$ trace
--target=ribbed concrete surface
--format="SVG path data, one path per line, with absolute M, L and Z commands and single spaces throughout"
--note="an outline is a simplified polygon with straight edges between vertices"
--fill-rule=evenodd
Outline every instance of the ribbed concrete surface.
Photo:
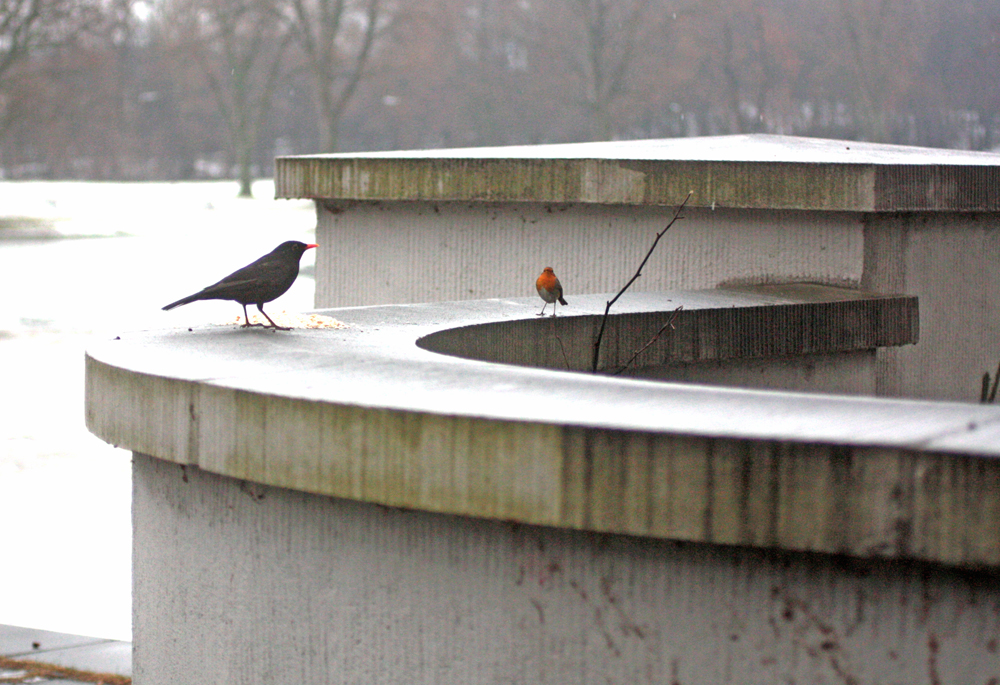
M 673 311 L 622 313 L 612 317 L 603 334 L 597 370 L 615 374 L 627 369 L 636 376 L 663 378 L 684 368 L 708 362 L 717 366 L 731 361 L 766 360 L 765 365 L 779 364 L 780 360 L 853 352 L 873 353 L 878 348 L 917 344 L 919 336 L 919 315 L 917 298 L 866 294 L 861 291 L 808 284 L 792 284 L 777 286 L 760 286 L 684 293 L 685 310 L 678 301 Z M 563 319 L 546 323 L 531 319 L 500 320 L 469 327 L 455 327 L 421 338 L 419 346 L 437 352 L 486 361 L 565 370 L 590 371 L 593 367 L 593 347 L 603 316 L 567 316 L 563 307 Z M 636 357 L 636 352 L 653 340 L 657 341 Z M 669 320 L 673 322 L 671 329 L 660 331 Z M 827 389 L 816 383 L 812 391 Z
M 388 202 L 350 204 L 339 210 L 322 209 L 318 215 L 317 238 L 324 246 L 317 253 L 316 307 L 327 307 L 535 296 L 534 281 L 544 266 L 553 266 L 570 300 L 575 293 L 616 292 L 633 275 L 649 249 L 657 232 L 664 228 L 675 213 L 672 207 L 627 207 L 619 205 L 572 205 Z M 713 288 L 720 285 L 801 282 L 856 286 L 861 282 L 864 250 L 863 227 L 860 216 L 841 213 L 714 210 L 693 208 L 662 238 L 635 288 L 643 291 Z
M 553 320 L 536 318 L 532 301 L 500 301 L 344 309 L 327 312 L 353 326 L 344 330 L 250 331 L 222 327 L 134 334 L 90 348 L 87 364 L 87 423 L 92 432 L 119 446 L 239 479 L 382 504 L 588 530 L 871 556 L 914 558 L 975 567 L 1000 565 L 1000 466 L 1000 408 L 764 392 L 652 382 L 493 364 L 437 354 L 418 347 L 417 340 L 444 329 L 527 318 L 534 330 L 509 345 L 535 346 L 538 337 L 552 335 Z M 753 296 L 644 294 L 623 302 L 622 314 L 671 309 L 753 308 Z M 556 326 L 591 317 L 604 309 L 602 297 L 577 299 L 577 317 L 557 317 Z M 822 307 L 814 293 L 799 305 Z M 840 306 L 845 302 L 839 290 L 830 296 Z
M 1000 677 L 1000 591 L 995 577 L 909 563 L 874 562 L 573 531 L 383 507 L 235 480 L 138 454 L 134 458 L 135 562 L 134 682 L 138 685 L 169 685 L 192 682 L 236 685 L 362 683 L 401 685 L 477 685 L 551 683 L 558 685 L 700 683 L 988 683 Z M 751 507 L 769 501 L 766 490 L 750 498 Z M 637 499 L 622 499 L 619 508 L 632 509 Z

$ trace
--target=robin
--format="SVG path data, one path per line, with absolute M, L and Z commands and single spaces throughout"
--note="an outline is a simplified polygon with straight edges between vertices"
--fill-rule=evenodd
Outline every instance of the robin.
M 545 267 L 543 271 L 536 281 L 536 288 L 539 295 L 545 303 L 541 312 L 537 315 L 542 316 L 548 303 L 553 303 L 553 311 L 552 316 L 556 317 L 556 302 L 565 306 L 568 304 L 563 297 L 563 289 L 558 279 L 555 275 L 552 267 Z

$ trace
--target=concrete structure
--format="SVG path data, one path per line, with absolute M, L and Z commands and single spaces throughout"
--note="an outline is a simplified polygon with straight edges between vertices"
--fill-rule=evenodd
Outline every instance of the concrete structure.
M 631 294 L 617 304 L 603 336 L 597 368 L 598 372 L 640 378 L 709 383 L 745 387 L 873 395 L 875 388 L 877 350 L 917 343 L 919 317 L 916 297 L 873 295 L 854 290 L 811 284 L 792 284 L 682 292 L 672 299 L 671 293 Z M 486 361 L 565 370 L 592 371 L 594 344 L 607 298 L 576 296 L 573 310 L 593 311 L 590 316 L 572 316 L 547 325 L 530 319 L 515 319 L 446 329 L 420 339 L 419 346 L 432 351 Z M 671 329 L 660 335 L 664 323 L 671 322 Z
M 531 361 L 540 338 L 558 336 L 572 349 L 580 324 L 594 326 L 607 296 L 577 297 L 573 317 L 537 318 L 534 298 L 325 310 L 349 328 L 281 333 L 223 327 L 127 334 L 89 349 L 87 365 L 87 422 L 96 435 L 135 452 L 134 675 L 137 684 L 178 682 L 195 669 L 206 682 L 584 683 L 597 682 L 748 682 L 847 678 L 851 682 L 963 680 L 1000 671 L 1000 589 L 993 574 L 1000 565 L 1000 408 L 681 385 L 494 363 L 469 358 L 507 346 L 507 362 Z M 630 319 L 684 305 L 677 327 L 728 323 L 734 307 L 771 331 L 796 311 L 815 321 L 831 306 L 878 311 L 903 343 L 916 315 L 907 298 L 869 298 L 835 289 L 788 288 L 770 292 L 668 293 L 625 300 L 610 341 L 631 331 Z M 833 327 L 807 353 L 856 371 L 843 326 Z M 767 350 L 743 351 L 766 361 Z M 517 336 L 495 330 L 522 326 Z
M 1000 407 L 875 396 L 977 397 L 980 374 L 995 363 L 997 331 L 990 317 L 999 277 L 987 268 L 997 244 L 994 156 L 754 137 L 490 151 L 289 158 L 279 161 L 278 193 L 318 199 L 318 305 L 398 303 L 322 310 L 348 327 L 282 332 L 221 327 L 131 333 L 91 346 L 87 356 L 87 424 L 95 434 L 134 453 L 134 679 L 138 685 L 181 682 L 272 683 L 963 682 L 1000 681 Z M 690 187 L 696 201 L 644 270 L 641 288 L 618 301 L 598 359 L 602 375 L 584 373 L 604 304 L 633 271 Z M 546 262 L 556 267 L 571 303 L 558 318 L 536 318 L 540 299 L 520 297 Z M 681 305 L 674 327 L 629 362 Z
M 276 167 L 277 196 L 318 200 L 317 242 L 327 247 L 317 255 L 317 307 L 474 299 L 530 295 L 534 278 L 544 265 L 552 265 L 570 294 L 616 291 L 632 274 L 651 243 L 689 191 L 694 191 L 684 218 L 664 238 L 636 288 L 649 291 L 763 283 L 812 282 L 920 297 L 922 344 L 881 355 L 878 395 L 977 401 L 982 374 L 1000 362 L 1000 321 L 994 303 L 1000 301 L 1000 155 L 761 135 L 476 149 L 279 157 Z
M 61 685 L 81 685 L 85 682 L 102 682 L 109 683 L 125 680 L 131 673 L 131 659 L 132 645 L 128 642 L 67 634 L 16 626 L 0 625 L 0 682 L 57 683 Z

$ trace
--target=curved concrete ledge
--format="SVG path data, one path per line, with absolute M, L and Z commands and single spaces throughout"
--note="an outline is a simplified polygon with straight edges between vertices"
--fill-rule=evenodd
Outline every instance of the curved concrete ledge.
M 91 346 L 86 361 L 87 425 L 93 433 L 118 446 L 237 479 L 378 504 L 575 529 L 704 542 L 920 560 L 978 568 L 1000 567 L 1000 407 L 705 387 L 501 365 L 433 353 L 417 343 L 447 331 L 496 321 L 527 325 L 514 341 L 521 348 L 554 331 L 566 330 L 603 312 L 604 295 L 574 298 L 571 316 L 537 320 L 535 300 L 499 300 L 325 310 L 351 327 L 343 330 L 296 330 L 286 333 L 218 327 L 133 333 Z M 624 298 L 616 310 L 627 316 L 684 306 L 688 312 L 753 307 L 769 299 L 765 296 L 676 292 Z M 844 306 L 843 290 L 783 299 L 794 308 Z M 772 292 L 766 311 L 781 312 Z M 868 307 L 872 299 L 856 295 L 852 298 Z M 904 306 L 909 298 L 882 300 Z
M 917 297 L 866 294 L 855 290 L 805 283 L 684 292 L 677 300 L 684 303 L 682 309 L 665 294 L 632 294 L 628 300 L 630 312 L 617 306 L 605 329 L 597 372 L 652 378 L 689 380 L 699 372 L 714 371 L 721 384 L 747 385 L 748 379 L 726 382 L 725 376 L 755 360 L 768 360 L 760 375 L 775 374 L 774 382 L 750 384 L 790 389 L 795 381 L 775 371 L 797 364 L 816 367 L 821 356 L 860 352 L 872 358 L 875 349 L 917 343 L 919 322 Z M 416 344 L 431 351 L 484 361 L 575 371 L 591 371 L 593 364 L 593 346 L 603 315 L 587 314 L 565 317 L 556 323 L 527 319 L 504 320 L 445 329 L 420 338 Z M 845 384 L 831 389 L 843 392 L 874 394 L 874 388 L 852 388 Z M 603 311 L 601 298 L 583 297 L 579 301 Z M 831 390 L 815 379 L 803 389 Z M 637 357 L 635 353 L 655 338 L 656 342 Z M 836 371 L 846 379 L 849 374 L 839 363 Z M 668 320 L 673 322 L 669 332 L 660 330 Z
M 755 134 L 751 135 L 548 145 L 291 156 L 276 159 L 275 179 L 277 197 L 375 201 L 386 200 L 433 201 L 581 203 L 660 206 L 679 204 L 692 190 L 691 207 L 826 210 L 858 212 L 915 211 L 992 211 L 1000 209 L 1000 168 L 995 154 Z

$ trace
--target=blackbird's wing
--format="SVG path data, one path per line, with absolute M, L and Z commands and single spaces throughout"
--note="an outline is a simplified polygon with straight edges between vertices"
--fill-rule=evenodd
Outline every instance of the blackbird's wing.
M 286 265 L 279 260 L 272 258 L 271 253 L 232 273 L 216 283 L 205 288 L 206 291 L 225 286 L 238 287 L 246 283 L 263 282 L 279 278 Z
M 198 292 L 165 306 L 164 311 L 178 306 L 199 300 L 219 299 L 236 301 L 245 304 L 260 304 L 268 302 L 280 296 L 290 288 L 298 274 L 301 250 L 294 249 L 303 244 L 290 241 L 281 245 L 273 251 Z M 290 253 L 290 246 L 295 254 Z
M 205 298 L 246 299 L 248 303 L 255 303 L 259 301 L 268 301 L 277 297 L 290 287 L 298 271 L 298 261 L 292 263 L 275 255 L 269 254 L 227 276 L 218 282 L 203 289 L 200 294 Z

